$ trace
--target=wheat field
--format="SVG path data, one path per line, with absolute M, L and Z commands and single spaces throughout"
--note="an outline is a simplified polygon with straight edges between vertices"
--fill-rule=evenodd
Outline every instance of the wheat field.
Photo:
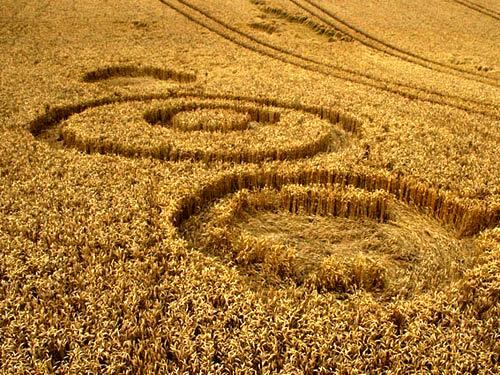
M 0 8 L 0 374 L 423 374 L 498 374 L 500 370 L 500 4 L 495 0 L 373 1 L 349 0 L 120 0 L 2 0 Z

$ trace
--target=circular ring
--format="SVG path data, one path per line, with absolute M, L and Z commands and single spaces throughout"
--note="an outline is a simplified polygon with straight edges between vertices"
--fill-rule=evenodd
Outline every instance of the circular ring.
M 144 102 L 133 102 L 115 103 L 87 109 L 68 118 L 62 125 L 61 133 L 64 144 L 88 153 L 98 152 L 131 156 L 151 157 L 169 161 L 190 160 L 208 162 L 218 161 L 245 162 L 255 163 L 270 160 L 288 160 L 305 158 L 330 149 L 334 143 L 332 137 L 342 138 L 344 131 L 330 122 L 315 115 L 292 109 L 269 106 L 238 100 L 220 100 L 192 98 L 188 97 Z M 218 114 L 218 121 L 207 121 L 207 116 Z M 190 123 L 185 123 L 188 118 Z

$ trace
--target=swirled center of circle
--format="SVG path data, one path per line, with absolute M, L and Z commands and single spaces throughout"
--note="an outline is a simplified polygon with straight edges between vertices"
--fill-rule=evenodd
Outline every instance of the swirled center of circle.
M 183 225 L 182 230 L 192 247 L 223 259 L 227 264 L 237 267 L 245 277 L 262 284 L 281 285 L 292 284 L 309 286 L 324 292 L 351 293 L 362 288 L 386 300 L 396 296 L 408 298 L 423 291 L 440 289 L 462 275 L 464 268 L 473 264 L 475 258 L 473 246 L 470 241 L 457 239 L 436 221 L 418 210 L 398 201 L 359 189 L 341 190 L 334 188 L 317 189 L 309 186 L 286 186 L 279 190 L 241 191 L 227 196 L 198 215 L 193 216 Z

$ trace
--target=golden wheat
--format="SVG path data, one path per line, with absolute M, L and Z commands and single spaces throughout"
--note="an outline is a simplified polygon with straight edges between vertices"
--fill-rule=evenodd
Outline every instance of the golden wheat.
M 222 259 L 229 264 L 236 264 L 242 274 L 257 285 L 271 285 L 289 282 L 295 285 L 304 285 L 322 292 L 353 293 L 360 289 L 377 293 L 382 298 L 393 296 L 413 296 L 423 289 L 444 287 L 461 275 L 462 269 L 458 264 L 472 264 L 479 253 L 470 249 L 467 240 L 458 241 L 446 234 L 446 230 L 420 212 L 392 200 L 389 194 L 381 191 L 369 192 L 351 187 L 343 188 L 339 185 L 284 185 L 278 190 L 266 188 L 256 191 L 241 190 L 219 201 L 200 214 L 193 216 L 182 225 L 181 231 L 193 248 Z M 434 237 L 429 237 L 428 230 L 433 227 Z M 391 237 L 391 243 L 382 242 Z M 406 229 L 410 224 L 414 229 Z
M 288 22 L 301 24 L 306 26 L 311 29 L 319 35 L 327 37 L 329 41 L 334 41 L 338 40 L 345 41 L 352 41 L 353 39 L 348 35 L 335 28 L 326 27 L 303 15 L 292 14 L 281 8 L 268 6 L 264 1 L 260 0 L 252 0 L 251 2 L 255 5 L 259 7 L 260 10 L 266 14 L 269 14 L 288 21 Z
M 270 164 L 261 168 L 255 167 L 215 176 L 208 181 L 204 181 L 198 191 L 192 191 L 172 214 L 172 221 L 178 225 L 212 200 L 219 198 L 237 190 L 259 187 L 281 188 L 287 184 L 300 184 L 304 185 L 319 184 L 336 184 L 343 187 L 348 186 L 360 188 L 368 191 L 383 190 L 392 195 L 399 200 L 427 210 L 446 225 L 455 228 L 458 235 L 463 236 L 475 234 L 488 227 L 493 227 L 498 225 L 500 218 L 500 206 L 495 202 L 488 202 L 466 198 L 461 198 L 447 191 L 432 188 L 409 177 L 401 177 L 385 172 L 377 171 L 367 168 L 355 168 L 347 169 L 339 164 L 314 167 L 306 164 L 287 164 L 278 166 Z M 374 205 L 374 211 L 370 211 L 381 217 L 384 215 L 384 208 L 378 205 Z
M 498 44 L 493 3 L 470 1 L 440 2 L 431 8 L 426 0 L 381 2 L 335 2 L 266 0 L 225 2 L 193 0 L 52 2 L 3 0 L 0 20 L 0 374 L 219 374 L 315 374 L 412 373 L 497 374 L 499 365 L 500 247 Z M 327 43 L 327 39 L 348 39 L 348 33 L 358 41 Z
M 196 81 L 196 76 L 193 74 L 183 72 L 170 69 L 165 69 L 157 67 L 147 66 L 125 65 L 114 65 L 101 68 L 91 71 L 85 73 L 83 77 L 83 82 L 94 82 L 117 77 L 147 77 L 147 76 L 161 80 L 172 80 L 187 83 Z
M 250 192 L 246 190 L 239 191 L 234 198 L 216 205 L 209 215 L 210 219 L 194 217 L 183 229 L 188 236 L 194 236 L 190 240 L 196 248 L 218 253 L 223 256 L 241 266 L 259 264 L 267 271 L 272 270 L 281 277 L 290 278 L 300 282 L 310 270 L 304 271 L 301 263 L 308 261 L 297 256 L 295 250 L 282 244 L 274 244 L 268 240 L 255 238 L 249 234 L 233 229 L 236 220 L 247 212 L 258 212 L 263 210 L 274 212 L 284 211 L 294 214 L 307 215 L 336 216 L 354 219 L 364 217 L 382 221 L 386 219 L 386 211 L 388 195 L 381 192 L 369 193 L 362 190 L 351 188 L 342 189 L 336 184 L 328 187 L 316 186 L 286 185 L 278 191 L 267 189 L 257 192 Z
M 247 129 L 252 118 L 249 113 L 240 113 L 228 110 L 220 109 L 197 109 L 199 110 L 188 111 L 179 113 L 173 116 L 171 122 L 172 127 L 186 131 L 192 131 L 201 130 L 205 131 L 226 132 L 236 130 L 243 130 Z
M 70 118 L 62 124 L 61 133 L 64 144 L 88 153 L 105 153 L 149 157 L 173 161 L 188 159 L 198 161 L 210 162 L 214 161 L 257 162 L 269 159 L 297 159 L 313 155 L 328 149 L 332 135 L 331 125 L 310 115 L 289 111 L 281 112 L 277 109 L 220 101 L 200 102 L 187 99 L 179 102 L 128 103 L 104 106 L 88 110 Z M 218 109 L 227 109 L 213 125 L 202 125 L 204 112 L 191 110 L 196 109 Z M 188 111 L 194 124 L 179 124 L 179 115 Z M 227 132 L 226 129 L 239 126 L 242 130 Z M 115 121 L 116 112 L 122 113 L 120 122 Z M 250 122 L 241 119 L 241 114 L 249 118 Z M 212 132 L 213 128 L 221 131 Z

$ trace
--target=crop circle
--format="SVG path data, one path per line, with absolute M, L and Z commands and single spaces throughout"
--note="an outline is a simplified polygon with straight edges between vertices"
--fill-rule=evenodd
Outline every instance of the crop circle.
M 136 101 L 108 104 L 87 109 L 71 116 L 62 124 L 61 133 L 64 144 L 88 153 L 94 152 L 149 157 L 172 161 L 187 160 L 202 161 L 261 162 L 267 160 L 290 160 L 308 157 L 332 148 L 332 137 L 341 137 L 344 130 L 319 116 L 294 109 L 269 106 L 238 100 L 206 100 L 195 98 L 175 98 L 163 100 Z
M 220 258 L 225 263 L 236 268 L 254 284 L 270 286 L 296 285 L 343 295 L 360 290 L 370 292 L 384 300 L 397 296 L 407 298 L 421 291 L 440 287 L 460 276 L 463 271 L 463 266 L 472 264 L 474 251 L 470 241 L 458 239 L 438 222 L 417 209 L 399 201 L 387 193 L 379 190 L 372 192 L 361 189 L 336 185 L 300 185 L 290 184 L 280 188 L 244 189 L 230 194 L 208 206 L 200 213 L 191 217 L 181 225 L 180 230 L 192 248 Z

